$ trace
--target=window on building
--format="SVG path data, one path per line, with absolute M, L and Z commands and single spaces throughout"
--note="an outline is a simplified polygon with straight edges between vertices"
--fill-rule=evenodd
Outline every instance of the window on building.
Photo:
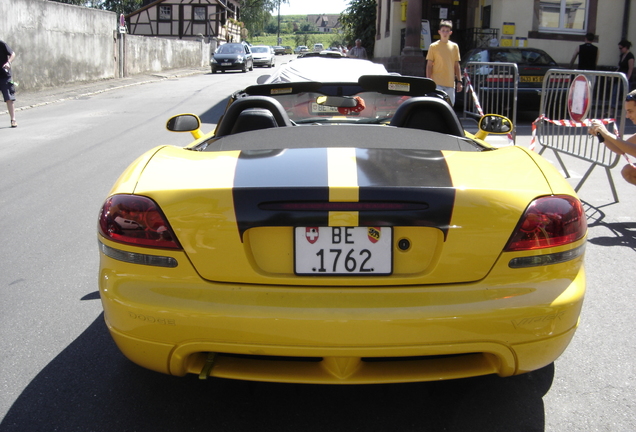
M 537 0 L 538 6 L 539 31 L 544 31 L 568 33 L 578 33 L 583 34 L 587 32 L 588 22 L 589 0 Z
M 159 7 L 159 20 L 171 20 L 172 18 L 172 7 L 170 6 L 162 5 L 160 6 Z
M 206 7 L 204 6 L 195 6 L 193 9 L 193 20 L 196 21 L 206 21 L 207 15 Z

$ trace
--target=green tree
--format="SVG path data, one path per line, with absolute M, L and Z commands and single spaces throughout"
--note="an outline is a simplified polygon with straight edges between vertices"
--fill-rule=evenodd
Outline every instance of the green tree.
M 51 0 L 53 1 L 66 4 L 69 4 L 81 6 L 86 6 L 86 3 L 88 3 L 84 0 Z
M 307 32 L 313 32 L 317 31 L 317 27 L 312 23 L 308 22 L 305 22 L 300 25 L 300 31 Z
M 99 8 L 107 10 L 121 14 L 127 15 L 133 12 L 142 7 L 142 0 L 104 0 L 99 2 Z
M 312 33 L 308 33 L 298 32 L 294 37 L 295 42 L 296 46 L 300 46 L 301 45 L 309 47 L 316 43 L 317 37 L 317 35 Z
M 372 57 L 374 48 L 375 38 L 376 12 L 376 0 L 350 0 L 347 8 L 340 16 L 340 22 L 343 28 L 345 41 L 349 45 L 354 45 L 355 39 L 361 39 L 362 43 L 370 57 Z
M 278 29 L 277 18 L 279 5 L 285 3 L 289 3 L 289 0 L 240 0 L 240 19 L 245 25 L 251 35 L 258 34 L 264 30 L 267 31 L 266 28 L 272 19 L 276 19 L 276 29 Z
M 252 35 L 262 32 L 271 18 L 271 13 L 276 6 L 273 0 L 241 0 L 240 5 L 240 19 L 245 25 L 251 35 Z
M 126 15 L 131 13 L 142 7 L 142 0 L 51 0 L 61 3 L 69 4 L 86 7 L 106 10 Z

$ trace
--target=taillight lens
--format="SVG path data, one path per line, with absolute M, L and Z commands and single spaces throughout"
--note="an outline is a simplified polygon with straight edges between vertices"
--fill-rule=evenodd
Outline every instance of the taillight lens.
M 165 217 L 155 202 L 147 197 L 131 195 L 114 195 L 106 200 L 101 210 L 99 220 L 99 228 L 102 235 L 114 241 L 141 246 L 160 248 L 181 249 L 179 244 Z
M 587 224 L 585 214 L 580 201 L 573 197 L 565 195 L 560 195 L 539 198 L 533 201 L 528 207 L 506 247 L 505 251 L 514 251 L 529 250 L 559 246 L 574 242 L 582 238 L 587 230 Z

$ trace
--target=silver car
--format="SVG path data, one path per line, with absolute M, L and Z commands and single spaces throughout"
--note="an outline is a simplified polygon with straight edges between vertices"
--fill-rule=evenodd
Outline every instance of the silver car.
M 270 46 L 262 45 L 257 46 L 252 46 L 251 49 L 253 57 L 254 66 L 271 67 L 275 66 L 275 54 L 273 48 Z

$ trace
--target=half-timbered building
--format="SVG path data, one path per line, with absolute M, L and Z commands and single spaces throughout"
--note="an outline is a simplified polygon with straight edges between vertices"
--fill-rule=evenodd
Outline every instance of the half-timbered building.
M 211 40 L 237 42 L 241 40 L 243 27 L 240 21 L 240 10 L 238 0 L 159 0 L 153 1 L 147 0 L 141 8 L 125 17 L 130 34 L 146 36 L 153 36 L 184 39 L 194 39 L 203 37 Z

